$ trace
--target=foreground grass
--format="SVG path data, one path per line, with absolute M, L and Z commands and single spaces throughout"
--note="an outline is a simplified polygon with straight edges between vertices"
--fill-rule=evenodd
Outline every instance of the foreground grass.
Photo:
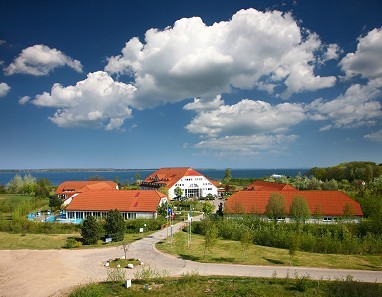
M 144 289 L 147 282 L 139 281 L 133 281 L 132 286 L 128 289 L 124 288 L 121 283 L 107 283 L 91 284 L 84 287 L 80 287 L 70 294 L 69 297 L 102 296 L 151 296 L 155 297 L 160 296 L 191 296 L 195 297 L 204 296 L 259 296 L 263 297 L 286 296 L 313 296 L 318 297 L 325 296 L 334 297 L 341 296 L 374 297 L 381 296 L 382 292 L 382 285 L 374 283 L 361 283 L 350 280 L 335 281 L 331 282 L 325 281 L 314 281 L 307 278 L 278 279 L 217 277 L 203 277 L 196 275 L 191 275 L 180 278 L 167 278 L 152 280 L 148 281 L 149 290 Z
M 67 234 L 28 234 L 23 235 L 4 232 L 0 232 L 0 250 L 32 249 L 36 250 L 53 249 L 58 249 L 65 248 L 66 244 L 67 237 L 73 237 L 80 241 L 81 237 L 79 233 Z M 84 249 L 117 246 L 121 245 L 121 242 L 113 242 L 106 245 L 102 241 L 98 241 L 97 245 L 86 245 L 75 248 L 78 249 Z M 125 234 L 125 241 L 129 242 L 133 242 L 138 239 L 142 238 L 142 235 L 136 234 Z
M 212 249 L 206 253 L 206 257 L 204 259 L 204 236 L 192 234 L 192 241 L 190 247 L 187 247 L 187 242 L 185 239 L 186 234 L 180 232 L 176 234 L 172 244 L 168 241 L 157 244 L 157 248 L 162 251 L 171 254 L 178 255 L 185 259 L 202 262 L 243 264 L 252 265 L 260 265 L 297 266 L 345 269 L 374 270 L 382 270 L 382 261 L 380 256 L 376 255 L 350 255 L 328 254 L 323 254 L 303 252 L 298 252 L 291 258 L 288 250 L 276 248 L 254 245 L 253 244 L 246 250 L 245 255 L 240 242 L 227 240 L 218 240 Z

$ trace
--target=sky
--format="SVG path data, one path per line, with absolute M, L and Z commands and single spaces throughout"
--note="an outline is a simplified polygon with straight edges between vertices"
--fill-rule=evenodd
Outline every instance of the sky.
M 238 0 L 232 1 L 165 1 L 79 1 L 33 1 L 5 0 L 0 3 L 0 169 L 77 168 L 150 168 L 187 166 L 197 168 L 303 168 L 332 166 L 342 162 L 357 161 L 382 162 L 382 2 L 369 0 L 273 1 Z

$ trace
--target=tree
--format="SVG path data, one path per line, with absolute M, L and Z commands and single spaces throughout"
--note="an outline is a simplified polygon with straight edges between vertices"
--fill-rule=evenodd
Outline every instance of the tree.
M 98 240 L 102 235 L 103 231 L 102 227 L 98 222 L 96 218 L 92 216 L 88 216 L 84 221 L 81 228 L 81 235 L 83 239 L 83 243 L 87 245 L 91 244 L 95 244 L 99 241 Z
M 62 203 L 63 202 L 61 198 L 60 198 L 56 195 L 52 195 L 54 196 L 50 197 L 49 202 L 49 207 L 56 209 L 59 209 L 61 207 Z
M 283 217 L 285 214 L 285 208 L 286 202 L 284 197 L 280 194 L 276 193 L 271 193 L 270 197 L 266 206 L 265 213 L 269 218 L 274 220 L 275 223 L 279 217 Z
M 223 217 L 224 214 L 223 209 L 223 203 L 220 203 L 218 207 L 218 211 L 217 209 L 216 213 L 219 217 Z
M 181 197 L 183 194 L 183 190 L 179 187 L 177 187 L 174 189 L 174 193 L 176 197 Z
M 158 189 L 159 192 L 164 194 L 164 196 L 165 194 L 167 198 L 168 196 L 168 188 L 163 186 Z
M 251 244 L 252 244 L 252 239 L 253 241 L 252 235 L 249 229 L 246 229 L 242 234 L 240 240 L 243 252 L 243 258 L 247 257 L 246 256 L 246 252 Z
M 39 179 L 36 184 L 35 192 L 35 196 L 38 197 L 45 198 L 50 196 L 50 191 L 51 193 L 52 186 L 49 180 L 45 178 L 41 179 Z
M 9 193 L 17 194 L 22 192 L 23 182 L 23 181 L 22 177 L 18 174 L 16 174 L 13 179 L 8 182 L 5 187 L 6 191 Z
M 229 168 L 228 167 L 225 171 L 225 175 L 223 179 L 223 183 L 227 184 L 228 183 L 230 182 L 232 178 L 231 169 Z
M 205 229 L 204 248 L 204 254 L 203 258 L 205 258 L 207 249 L 208 250 L 211 250 L 216 243 L 218 235 L 218 230 L 216 226 L 213 222 L 209 221 L 206 221 L 205 224 Z
M 100 175 L 93 175 L 95 176 L 91 176 L 87 179 L 90 181 L 100 181 L 104 180 L 104 177 Z
M 301 223 L 305 223 L 305 222 L 310 216 L 310 210 L 308 206 L 308 204 L 305 198 L 298 196 L 292 198 L 292 202 L 290 206 L 290 214 L 296 222 L 297 224 Z
M 105 232 L 107 237 L 111 237 L 113 241 L 120 241 L 124 239 L 125 230 L 126 228 L 124 219 L 121 213 L 116 209 L 109 212 L 105 222 Z
M 208 216 L 214 211 L 214 205 L 213 205 L 209 202 L 205 202 L 203 205 L 202 211 Z
M 127 259 L 127 253 L 132 246 L 131 243 L 130 243 L 126 241 L 125 240 L 122 244 L 121 249 L 123 249 L 124 253 L 125 259 Z
M 169 203 L 166 202 L 161 204 L 157 207 L 157 213 L 162 216 L 165 217 L 168 215 L 168 207 L 171 207 Z

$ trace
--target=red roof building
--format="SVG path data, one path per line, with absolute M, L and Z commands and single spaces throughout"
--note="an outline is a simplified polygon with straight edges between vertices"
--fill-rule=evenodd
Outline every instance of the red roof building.
M 254 181 L 254 182 L 246 187 L 245 190 L 265 191 L 280 191 L 293 190 L 297 190 L 292 185 L 288 184 L 271 182 L 263 181 Z
M 156 218 L 158 205 L 167 202 L 167 198 L 164 194 L 157 191 L 129 190 L 123 190 L 119 191 L 115 190 L 111 191 L 94 190 L 92 191 L 86 191 L 73 196 L 65 201 L 66 207 L 67 218 L 72 219 L 85 219 L 89 214 L 99 218 L 106 217 L 108 212 L 113 209 L 117 209 L 121 212 L 125 219 L 146 218 Z
M 289 220 L 289 210 L 293 198 L 298 196 L 303 197 L 306 201 L 310 210 L 313 220 L 315 215 L 322 217 L 324 221 L 331 221 L 338 217 L 344 216 L 344 209 L 350 210 L 352 216 L 360 218 L 364 215 L 359 204 L 355 201 L 340 191 L 321 191 L 317 190 L 313 191 L 288 190 L 290 189 L 274 191 L 268 190 L 256 190 L 250 191 L 246 190 L 237 192 L 227 199 L 225 204 L 224 213 L 229 214 L 257 214 L 264 215 L 266 206 L 272 193 L 276 193 L 281 195 L 285 198 L 286 204 L 286 220 Z
M 203 197 L 209 194 L 216 196 L 217 192 L 218 183 L 207 178 L 200 173 L 193 169 L 188 167 L 175 167 L 171 168 L 162 168 L 156 171 L 144 179 L 139 187 L 144 190 L 157 190 L 161 187 L 166 187 L 168 190 L 170 200 L 176 197 L 174 190 L 178 187 L 182 189 L 183 193 L 182 197 Z
M 112 181 L 65 181 L 59 185 L 56 191 L 56 195 L 61 198 L 66 199 L 71 197 L 75 194 L 90 191 L 103 191 L 118 190 L 118 184 Z

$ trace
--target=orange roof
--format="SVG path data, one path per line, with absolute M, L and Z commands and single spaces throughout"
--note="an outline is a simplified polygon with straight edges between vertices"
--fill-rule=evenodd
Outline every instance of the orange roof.
M 157 191 L 151 190 L 116 190 L 114 191 L 90 191 L 81 193 L 74 197 L 67 207 L 66 211 L 109 211 L 113 209 L 117 209 L 124 212 L 156 212 L 158 206 L 162 198 L 166 197 L 164 194 Z
M 88 191 L 91 190 L 116 190 L 117 185 L 115 182 L 111 181 L 65 181 L 59 185 L 56 191 L 56 194 L 71 194 Z
M 170 188 L 179 181 L 179 180 L 185 176 L 203 176 L 202 174 L 191 168 L 187 167 L 175 167 L 171 168 L 162 168 L 158 170 L 144 179 L 142 183 L 147 183 L 152 185 L 161 184 L 165 184 L 166 188 Z
M 265 191 L 278 191 L 293 190 L 297 190 L 291 185 L 283 183 L 279 183 L 263 181 L 254 181 L 253 183 L 249 185 L 245 188 L 246 190 Z
M 345 205 L 350 204 L 354 216 L 363 216 L 360 204 L 353 200 L 345 194 L 339 191 L 307 191 L 292 190 L 288 191 L 239 191 L 228 198 L 225 204 L 225 213 L 254 213 L 265 214 L 265 208 L 272 193 L 277 193 L 283 196 L 286 201 L 286 213 L 289 214 L 289 210 L 293 197 L 299 196 L 306 199 L 312 215 L 319 210 L 322 215 L 333 216 L 343 215 Z

